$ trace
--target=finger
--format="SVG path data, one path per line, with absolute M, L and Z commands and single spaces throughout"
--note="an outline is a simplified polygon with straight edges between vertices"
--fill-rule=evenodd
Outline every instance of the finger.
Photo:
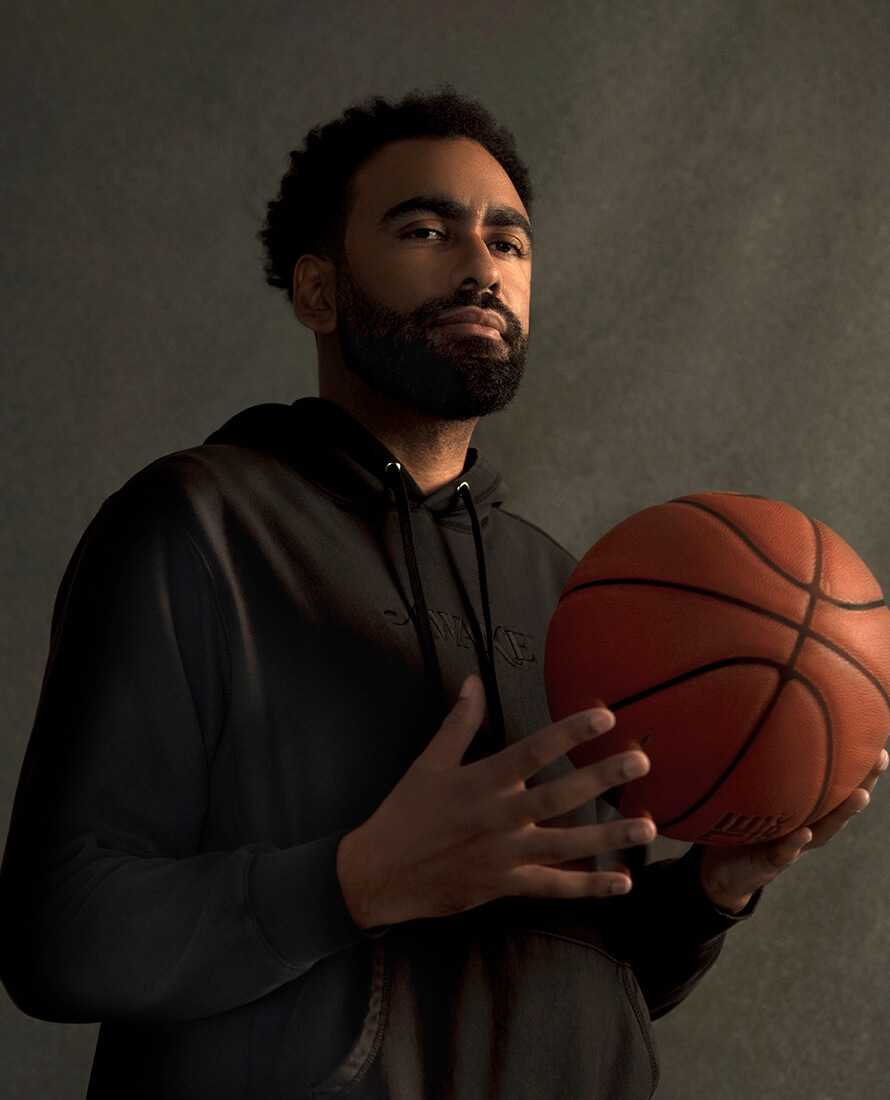
M 845 825 L 851 817 L 860 812 L 868 806 L 872 792 L 879 778 L 890 762 L 887 750 L 882 750 L 877 762 L 866 778 L 851 794 L 848 798 L 832 811 L 812 824 L 814 838 L 809 847 L 821 847 Z
M 774 846 L 773 853 L 770 858 L 770 863 L 774 866 L 784 867 L 794 862 L 807 848 L 814 835 L 811 829 L 805 828 L 797 831 L 789 836 L 784 838 Z
M 869 794 L 872 792 L 880 776 L 880 773 L 872 773 L 869 778 L 861 783 L 857 789 L 864 789 Z
M 604 897 L 628 892 L 632 885 L 630 878 L 622 873 L 606 871 L 583 872 L 528 865 L 514 869 L 508 878 L 505 893 L 522 896 L 567 898 L 594 897 Z
M 566 754 L 568 750 L 613 728 L 615 724 L 614 714 L 605 708 L 598 707 L 577 712 L 520 740 L 493 756 L 468 766 L 472 768 L 492 770 L 505 785 L 525 780 L 559 757 Z
M 827 815 L 812 824 L 813 839 L 807 847 L 816 848 L 824 846 L 830 839 L 846 826 L 851 818 L 866 808 L 870 800 L 869 792 L 861 788 L 857 788 L 847 799 Z
M 651 819 L 643 817 L 605 823 L 564 828 L 532 826 L 522 834 L 522 844 L 518 851 L 520 863 L 546 866 L 608 853 L 651 842 L 655 838 L 656 830 Z
M 439 729 L 415 762 L 438 769 L 444 769 L 458 766 L 481 726 L 486 713 L 486 701 L 484 685 L 477 674 L 469 674 L 463 682 L 460 695 L 443 721 Z
M 769 843 L 756 845 L 754 851 L 735 862 L 728 862 L 721 868 L 719 893 L 725 897 L 738 897 L 751 894 L 759 888 L 773 881 L 800 857 L 808 836 L 812 835 L 811 830 L 799 830 L 794 833 Z
M 502 804 L 506 823 L 537 822 L 550 820 L 581 806 L 609 789 L 645 775 L 650 770 L 650 760 L 644 752 L 632 750 L 612 755 L 591 765 L 577 769 L 565 776 L 517 792 Z
M 887 769 L 889 759 L 887 749 L 882 749 L 880 755 L 872 768 L 858 787 L 871 791 L 880 776 Z

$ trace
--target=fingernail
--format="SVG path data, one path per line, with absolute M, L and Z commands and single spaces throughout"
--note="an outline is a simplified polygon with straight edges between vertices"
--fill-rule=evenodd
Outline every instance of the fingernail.
M 890 757 L 886 750 L 882 750 L 882 758 L 879 770 L 882 772 L 886 770 L 890 761 Z

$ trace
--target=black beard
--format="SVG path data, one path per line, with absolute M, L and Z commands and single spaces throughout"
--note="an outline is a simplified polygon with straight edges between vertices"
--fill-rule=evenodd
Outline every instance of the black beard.
M 391 310 L 363 294 L 345 265 L 337 269 L 337 328 L 344 365 L 374 390 L 422 414 L 457 422 L 482 417 L 506 408 L 517 393 L 525 366 L 528 341 L 515 318 L 494 304 L 492 296 L 482 300 L 476 295 L 446 302 L 429 303 L 407 315 Z M 498 340 L 479 335 L 433 335 L 426 325 L 446 309 L 465 307 L 493 308 L 505 321 L 506 331 Z

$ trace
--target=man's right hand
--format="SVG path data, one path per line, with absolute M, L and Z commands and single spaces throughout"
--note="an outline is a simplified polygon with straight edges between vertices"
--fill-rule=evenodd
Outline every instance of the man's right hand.
M 601 824 L 561 828 L 539 824 L 572 810 L 608 789 L 649 772 L 649 758 L 640 749 L 620 753 L 530 789 L 524 781 L 570 749 L 615 725 L 614 714 L 602 708 L 580 711 L 545 727 L 490 756 L 465 766 L 460 763 L 485 716 L 485 692 L 481 679 L 473 673 L 463 682 L 470 695 L 458 699 L 436 734 L 375 812 L 339 842 L 336 867 L 346 903 L 357 926 L 367 927 L 459 913 L 503 896 L 574 898 L 625 892 L 632 886 L 628 876 L 617 871 L 580 871 L 551 866 L 651 841 L 657 832 L 650 818 L 623 819 Z M 597 713 L 609 722 L 599 731 L 592 723 Z M 634 836 L 633 828 L 643 826 L 645 835 Z

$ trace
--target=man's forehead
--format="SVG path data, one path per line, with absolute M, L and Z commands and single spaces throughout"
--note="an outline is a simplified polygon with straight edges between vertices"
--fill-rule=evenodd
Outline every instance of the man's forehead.
M 354 179 L 355 211 L 374 228 L 385 212 L 417 195 L 442 195 L 482 213 L 489 207 L 512 207 L 523 213 L 527 213 L 509 177 L 499 162 L 480 145 L 467 139 L 403 139 L 384 146 L 359 168 Z

